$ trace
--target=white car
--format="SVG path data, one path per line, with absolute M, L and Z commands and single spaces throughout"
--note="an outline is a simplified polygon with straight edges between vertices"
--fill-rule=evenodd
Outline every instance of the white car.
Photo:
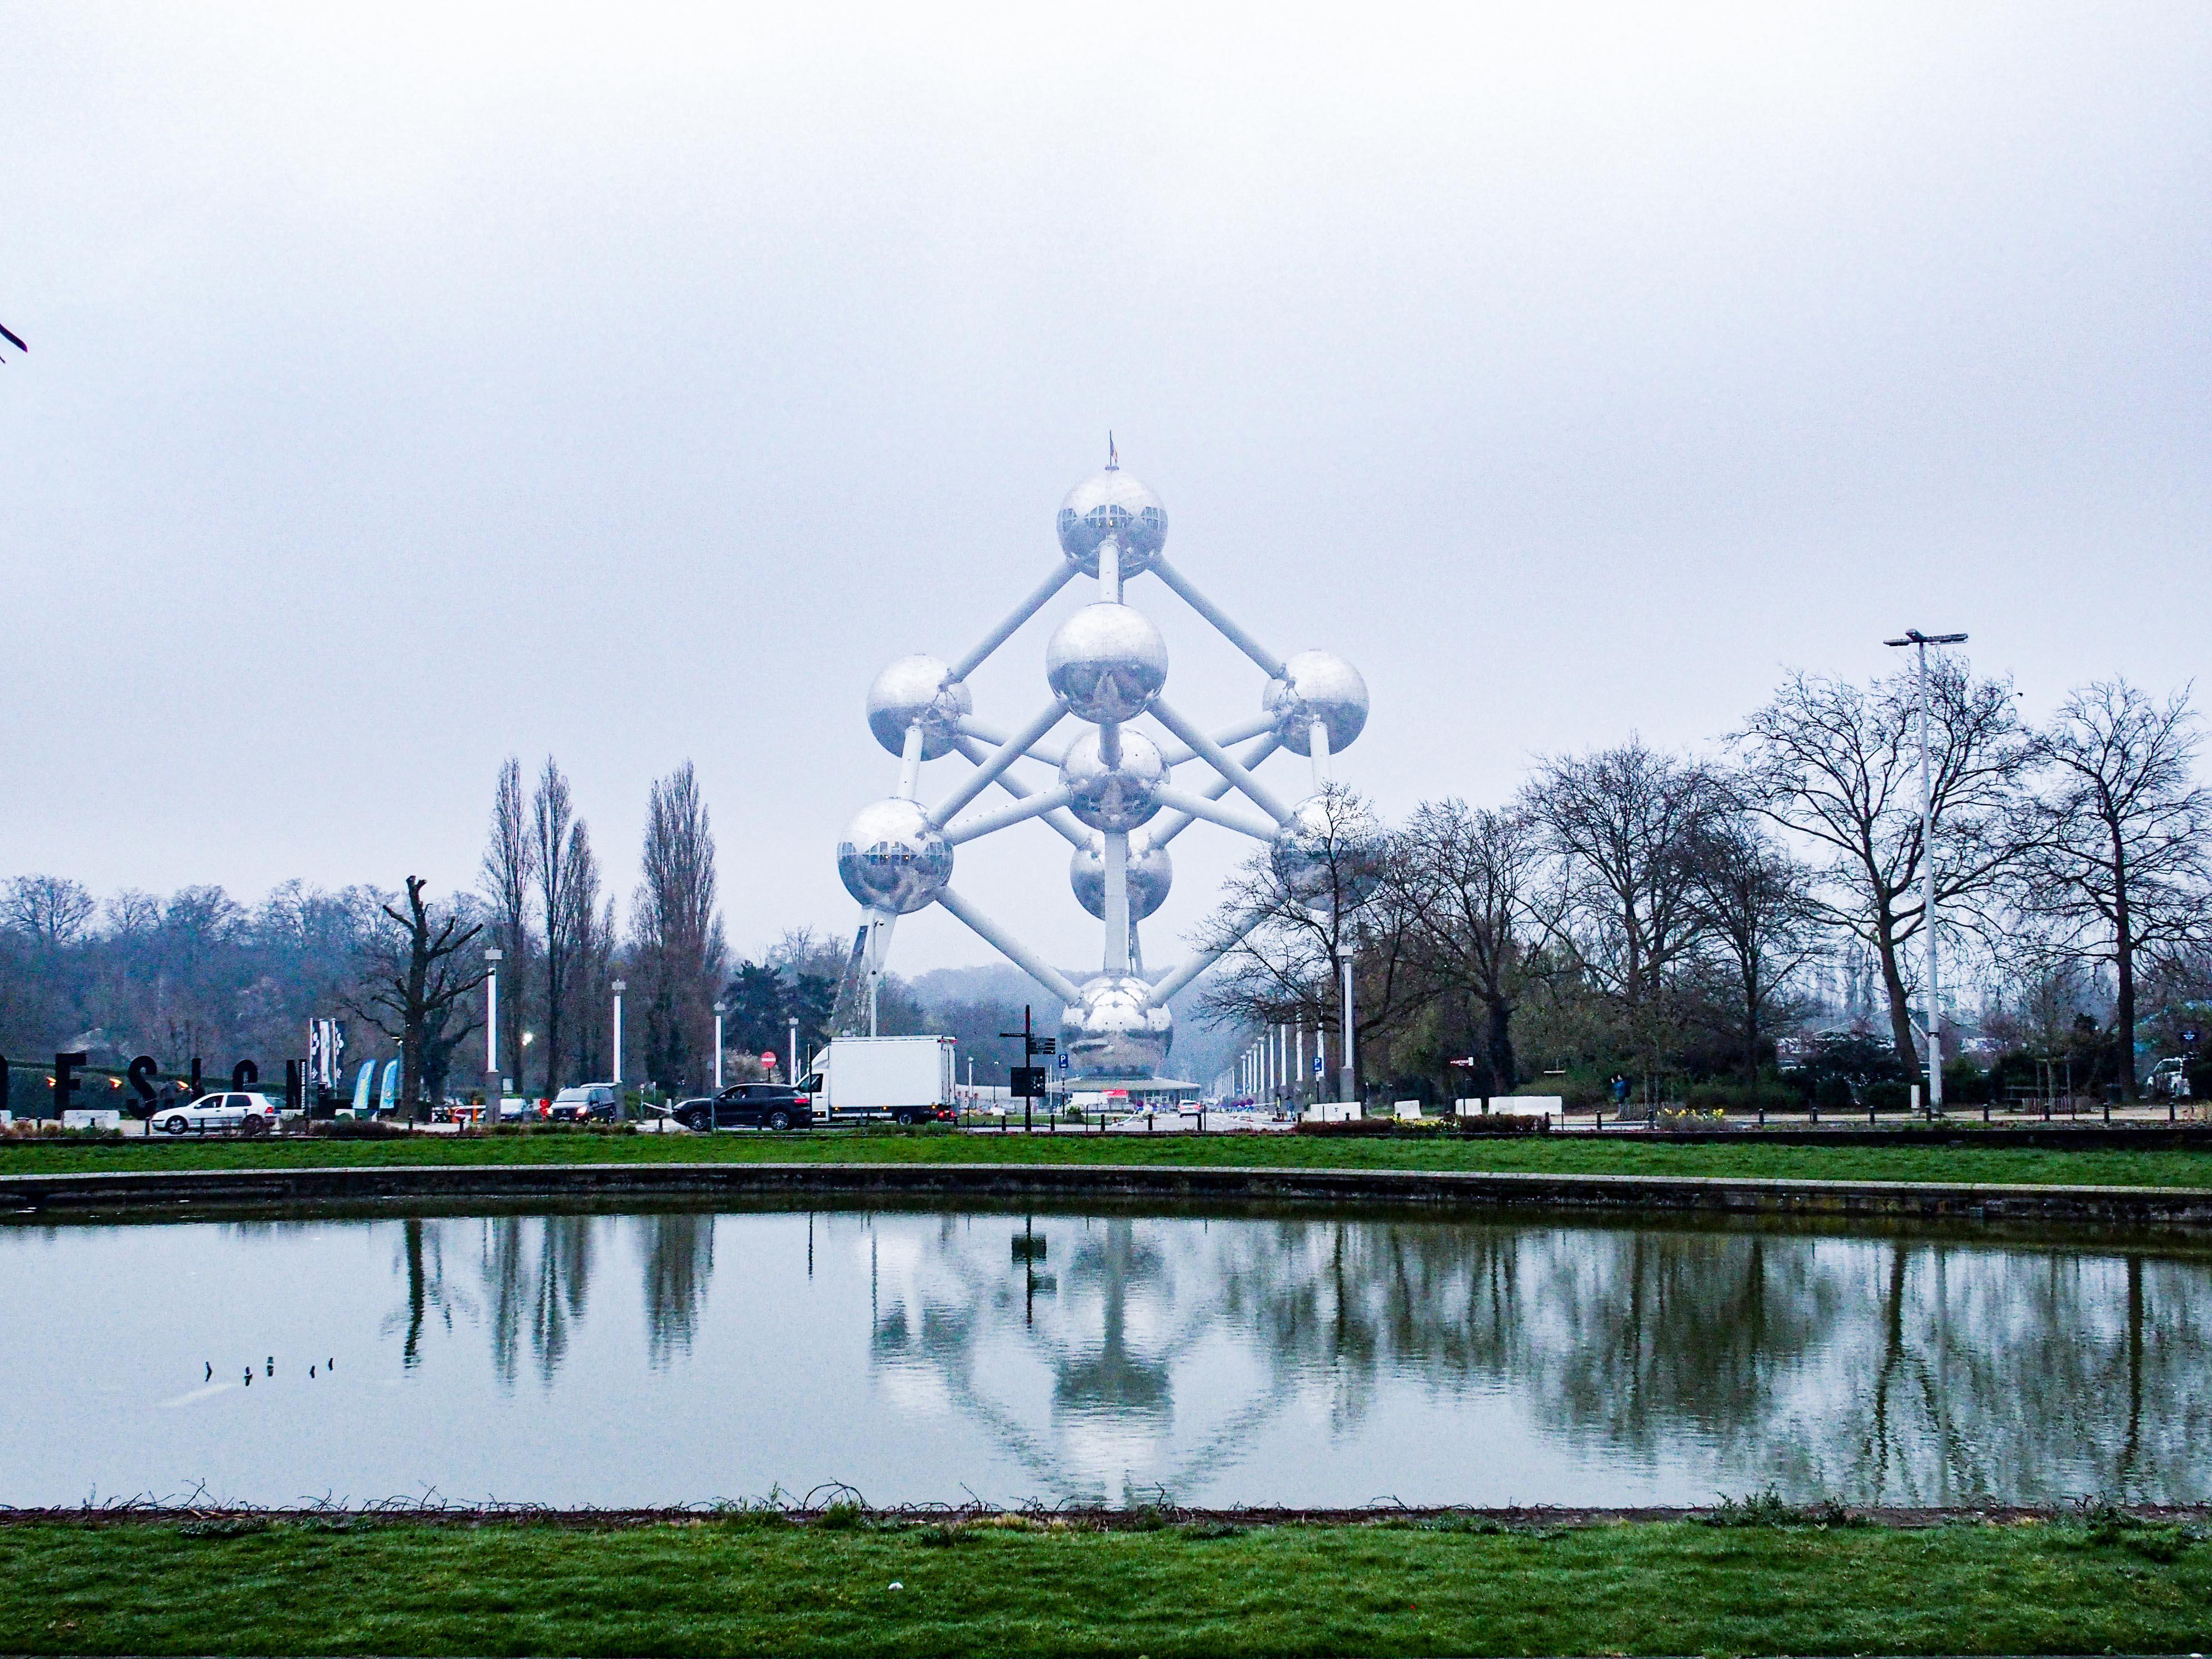
M 213 1129 L 234 1129 L 246 1135 L 266 1134 L 277 1124 L 280 1107 L 268 1095 L 258 1092 L 210 1093 L 185 1106 L 165 1109 L 156 1114 L 152 1122 L 158 1130 L 172 1134 Z

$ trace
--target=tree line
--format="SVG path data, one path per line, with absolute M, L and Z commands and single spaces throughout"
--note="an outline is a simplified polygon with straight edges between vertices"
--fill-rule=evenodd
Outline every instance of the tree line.
M 392 890 L 361 884 L 332 891 L 287 881 L 257 905 L 242 904 L 217 886 L 189 886 L 166 896 L 126 889 L 101 902 L 72 878 L 29 874 L 0 884 L 0 1050 L 21 1063 L 57 1052 L 87 1052 L 93 1066 L 119 1069 L 141 1053 L 173 1077 L 204 1059 L 209 1077 L 224 1077 L 242 1057 L 269 1067 L 302 1053 L 309 1020 L 337 1017 L 348 1027 L 348 1068 L 367 1059 L 398 1060 L 402 1100 L 434 1101 L 481 1085 L 486 949 L 499 949 L 501 1071 L 532 1097 L 612 1075 L 613 984 L 624 983 L 624 1079 L 696 1092 L 714 1080 L 714 1005 L 723 1003 L 727 1077 L 759 1076 L 761 1054 L 786 1052 L 795 1021 L 803 1055 L 826 1042 L 844 948 L 807 927 L 789 928 L 756 961 L 732 960 L 724 936 L 712 818 L 689 762 L 651 785 L 636 883 L 625 909 L 608 891 L 590 830 L 563 771 L 550 756 L 526 782 L 518 757 L 501 767 L 475 890 L 439 891 L 414 874 Z M 960 1004 L 931 1008 L 896 978 L 886 981 L 881 1007 L 885 1033 L 1004 1029 L 1007 1011 Z M 17 1076 L 16 1109 L 36 1109 L 42 1062 Z
M 1652 1099 L 1693 1082 L 1711 1098 L 1778 1089 L 1778 1044 L 1820 1024 L 1832 1028 L 1814 1048 L 1897 1089 L 1925 1063 L 1920 1013 L 1928 878 L 1936 899 L 1944 1055 L 2008 1048 L 2027 1061 L 2064 1048 L 2082 1083 L 2112 1083 L 2134 1098 L 2142 1046 L 2172 1044 L 2212 989 L 2212 801 L 2195 775 L 2199 735 L 2188 689 L 2159 698 L 2118 678 L 2080 688 L 2039 727 L 2022 720 L 2010 682 L 1977 678 L 1962 660 L 1938 659 L 1927 676 L 1928 811 L 1923 827 L 1918 684 L 1910 673 L 1859 684 L 1796 672 L 1711 755 L 1663 752 L 1636 738 L 1591 753 L 1541 759 L 1511 799 L 1494 807 L 1435 800 L 1386 829 L 1348 792 L 1329 792 L 1314 875 L 1291 878 L 1265 854 L 1246 864 L 1207 925 L 1206 944 L 1224 952 L 1207 1003 L 1215 1016 L 1255 1027 L 1297 1024 L 1340 1046 L 1342 957 L 1354 962 L 1353 1047 L 1363 1079 L 1450 1095 L 1506 1093 L 1543 1072 L 1585 1097 L 1615 1074 Z M 1962 1085 L 1984 1069 L 1961 1062 Z

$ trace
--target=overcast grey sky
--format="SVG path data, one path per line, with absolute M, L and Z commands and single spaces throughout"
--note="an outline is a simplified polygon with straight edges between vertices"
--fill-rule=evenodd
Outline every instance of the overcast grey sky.
M 1060 494 L 1102 459 L 1106 428 L 1170 508 L 1176 561 L 1278 651 L 1328 643 L 1364 668 L 1375 714 L 1339 774 L 1395 814 L 1425 795 L 1502 798 L 1535 755 L 1620 739 L 1708 744 L 1767 693 L 1784 664 L 1865 677 L 1905 626 L 1972 629 L 1977 667 L 2014 674 L 2039 715 L 2069 683 L 2120 672 L 2162 690 L 2198 673 L 2211 591 L 2207 271 L 2212 270 L 2212 8 L 2178 3 L 1252 8 L 140 3 L 10 7 L 0 318 L 33 346 L 0 372 L 0 553 L 9 619 L 0 873 L 52 869 L 95 886 L 472 880 L 500 758 L 557 754 L 626 894 L 650 779 L 693 757 L 715 817 L 732 943 L 755 951 L 784 924 L 851 925 L 830 849 L 850 811 L 894 781 L 860 714 L 875 668 L 907 649 L 954 655 L 1050 565 Z M 1051 833 L 1031 824 L 963 852 L 960 885 L 1064 961 L 1096 951 Z M 1260 678 L 1151 583 L 1131 591 L 1169 629 L 1175 700 L 1219 724 L 1253 708 Z M 1042 701 L 1042 624 L 976 677 L 980 709 L 1008 725 Z M 1204 826 L 1181 839 L 1168 932 L 1194 921 L 1237 844 Z M 935 912 L 904 925 L 894 964 L 909 971 L 988 954 Z

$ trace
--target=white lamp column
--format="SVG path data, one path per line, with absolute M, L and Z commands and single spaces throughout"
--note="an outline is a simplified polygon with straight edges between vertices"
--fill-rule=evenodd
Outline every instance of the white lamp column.
M 618 1116 L 622 1115 L 620 1091 L 623 1080 L 623 998 L 627 981 L 617 979 L 611 981 L 612 1002 L 612 1035 L 613 1045 L 612 1080 L 617 1091 L 617 1109 Z
M 485 1108 L 480 1122 L 487 1126 L 497 1125 L 504 1089 L 500 1070 L 497 1038 L 498 1019 L 498 970 L 504 954 L 498 947 L 490 947 L 483 952 L 487 966 L 486 988 L 486 1011 Z

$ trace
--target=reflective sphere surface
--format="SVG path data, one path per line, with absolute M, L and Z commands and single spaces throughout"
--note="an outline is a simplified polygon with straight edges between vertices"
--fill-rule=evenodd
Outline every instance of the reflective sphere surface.
M 872 734 L 889 752 L 901 756 L 908 728 L 919 719 L 924 728 L 923 758 L 935 759 L 952 750 L 959 720 L 973 711 L 973 695 L 964 682 L 948 682 L 949 665 L 932 655 L 916 654 L 895 659 L 878 673 L 867 695 L 867 719 Z
M 1173 1040 L 1173 1017 L 1168 1007 L 1148 1006 L 1148 986 L 1137 977 L 1100 975 L 1081 986 L 1081 1000 L 1063 1009 L 1060 1030 L 1060 1050 L 1070 1055 L 1070 1075 L 1076 1079 L 1111 1078 L 1136 1079 L 1159 1076 Z
M 1098 574 L 1097 549 L 1109 534 L 1117 537 L 1121 546 L 1119 572 L 1125 579 L 1146 569 L 1164 544 L 1169 522 L 1164 507 L 1151 489 L 1124 471 L 1109 470 L 1094 474 L 1071 489 L 1058 514 L 1057 527 L 1063 552 L 1091 576 Z
M 1126 605 L 1099 602 L 1085 606 L 1061 623 L 1048 643 L 1046 660 L 1048 683 L 1058 701 L 1078 718 L 1092 722 L 1130 720 L 1146 710 L 1164 687 L 1169 665 L 1167 647 L 1158 627 L 1145 614 Z
M 837 869 L 847 890 L 864 907 L 901 914 L 910 914 L 930 904 L 949 883 L 954 863 L 954 850 L 928 822 L 924 809 L 914 801 L 894 797 L 866 805 L 855 816 L 837 849 Z
M 1292 809 L 1291 822 L 1279 830 L 1270 846 L 1272 867 L 1287 892 L 1304 904 L 1320 907 L 1339 901 L 1347 908 L 1358 908 L 1374 895 L 1382 874 L 1382 842 L 1379 830 L 1364 811 L 1355 811 L 1328 795 L 1310 796 Z
M 1332 755 L 1349 746 L 1364 728 L 1369 711 L 1369 694 L 1362 676 L 1348 661 L 1329 652 L 1309 649 L 1287 659 L 1283 677 L 1270 683 L 1263 694 L 1263 710 L 1275 720 L 1277 732 L 1285 746 L 1300 756 L 1311 755 L 1311 726 L 1317 719 L 1326 727 Z
M 1131 918 L 1140 921 L 1156 913 L 1169 895 L 1172 883 L 1172 865 L 1167 848 L 1140 848 L 1132 846 L 1127 865 L 1127 887 Z M 1070 884 L 1079 902 L 1091 915 L 1103 920 L 1105 914 L 1105 860 L 1103 844 L 1076 849 L 1070 861 Z
M 1109 766 L 1102 757 L 1100 732 L 1095 729 L 1084 732 L 1070 746 L 1060 769 L 1060 781 L 1070 793 L 1070 811 L 1088 827 L 1103 831 L 1124 831 L 1136 828 L 1158 813 L 1157 792 L 1165 783 L 1166 769 L 1160 750 L 1148 738 L 1129 729 L 1119 731 L 1120 763 Z

